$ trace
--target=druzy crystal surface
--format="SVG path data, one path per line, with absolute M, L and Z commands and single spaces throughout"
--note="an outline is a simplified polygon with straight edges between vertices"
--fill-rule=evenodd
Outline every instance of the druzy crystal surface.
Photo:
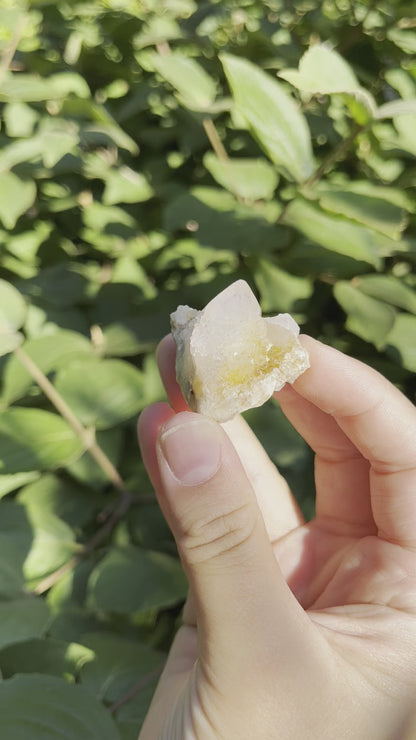
M 176 375 L 186 401 L 191 409 L 221 422 L 229 420 L 242 411 L 261 405 L 287 382 L 291 383 L 309 367 L 309 356 L 298 340 L 299 327 L 289 313 L 263 319 L 258 301 L 246 281 L 238 280 L 229 286 L 217 296 L 201 311 L 185 306 L 179 306 L 171 316 L 172 333 L 177 347 L 176 362 Z

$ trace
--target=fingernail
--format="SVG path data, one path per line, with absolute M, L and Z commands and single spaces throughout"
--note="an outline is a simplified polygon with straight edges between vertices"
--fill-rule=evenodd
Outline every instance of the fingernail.
M 161 435 L 159 441 L 160 449 L 174 477 L 183 484 L 188 486 L 201 484 L 209 480 L 218 470 L 221 458 L 221 448 L 217 428 L 213 422 L 201 416 L 200 418 L 185 423 L 173 420 L 169 420 L 169 426 Z

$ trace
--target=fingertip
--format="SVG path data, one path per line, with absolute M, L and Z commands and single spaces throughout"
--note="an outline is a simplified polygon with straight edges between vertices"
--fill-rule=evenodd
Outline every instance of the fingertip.
M 168 334 L 163 337 L 160 341 L 157 347 L 156 352 L 156 356 L 159 367 L 164 366 L 167 364 L 170 366 L 175 363 L 176 350 L 175 343 L 173 339 L 172 334 Z
M 159 402 L 146 407 L 140 414 L 137 425 L 138 440 L 142 458 L 152 483 L 156 490 L 160 490 L 160 476 L 156 454 L 156 442 L 161 428 L 175 413 L 168 403 L 163 402 Z
M 161 378 L 170 402 L 175 411 L 178 412 L 189 410 L 189 407 L 184 399 L 179 385 L 176 379 L 176 370 L 175 366 L 176 358 L 176 346 L 171 333 L 162 339 L 159 344 L 156 353 L 157 361 Z

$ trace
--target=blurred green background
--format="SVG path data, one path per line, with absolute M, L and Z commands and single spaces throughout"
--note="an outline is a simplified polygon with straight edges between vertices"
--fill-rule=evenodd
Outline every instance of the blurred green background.
M 180 302 L 199 308 L 235 279 L 245 278 L 259 298 L 264 313 L 291 312 L 304 331 L 376 367 L 414 401 L 416 360 L 415 195 L 416 173 L 416 32 L 413 4 L 399 1 L 231 0 L 150 0 L 34 1 L 0 0 L 0 676 L 0 735 L 43 740 L 45 717 L 56 725 L 56 739 L 135 740 L 178 620 L 186 586 L 171 536 L 158 509 L 137 448 L 135 426 L 138 413 L 149 403 L 164 398 L 153 355 L 158 341 L 169 329 L 169 314 Z M 313 514 L 313 460 L 309 449 L 272 402 L 245 415 L 290 483 L 307 517 Z

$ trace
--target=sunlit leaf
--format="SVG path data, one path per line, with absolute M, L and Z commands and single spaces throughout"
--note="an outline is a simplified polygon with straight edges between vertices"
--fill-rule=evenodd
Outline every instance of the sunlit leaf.
M 65 421 L 57 415 L 40 409 L 18 408 L 12 408 L 3 412 L 0 416 L 0 473 L 5 474 L 54 468 L 62 465 L 75 458 L 81 453 L 83 445 Z
M 292 69 L 285 69 L 279 72 L 279 76 L 283 78 L 299 89 L 312 93 L 338 93 L 355 91 L 361 87 L 351 67 L 336 50 L 324 44 L 313 44 L 305 53 L 300 60 L 298 70 Z
M 24 338 L 22 334 L 18 332 L 13 333 L 9 333 L 5 334 L 0 333 L 0 356 L 9 354 L 11 352 L 21 345 L 24 340 Z
M 276 312 L 288 312 L 295 314 L 300 311 L 305 305 L 305 300 L 310 297 L 313 291 L 313 286 L 310 280 L 305 278 L 293 275 L 283 270 L 275 263 L 271 260 L 264 258 L 255 262 L 253 272 L 255 282 L 259 290 L 260 296 L 260 304 L 263 312 L 267 313 Z
M 396 312 L 392 307 L 381 301 L 364 294 L 350 283 L 339 281 L 334 287 L 334 293 L 335 297 L 342 307 L 347 315 L 346 328 L 361 338 L 372 343 L 379 349 L 385 347 L 388 336 L 394 326 L 396 318 Z
M 416 316 L 404 313 L 398 315 L 394 324 L 386 339 L 386 350 L 389 355 L 412 373 L 416 373 Z
M 68 72 L 63 73 L 58 73 L 45 78 L 36 75 L 20 73 L 8 73 L 2 83 L 0 90 L 0 101 L 13 102 L 34 102 L 59 99 L 64 98 L 71 94 L 75 95 L 81 98 L 86 98 L 90 96 L 90 91 L 85 79 L 76 73 Z
M 143 389 L 143 379 L 141 373 L 131 365 L 126 362 L 115 360 L 86 360 L 75 362 L 58 372 L 55 382 L 55 386 L 58 392 L 65 400 L 76 415 L 85 426 L 92 426 L 98 429 L 108 429 L 135 415 L 144 406 Z
M 332 215 L 309 202 L 300 198 L 296 198 L 289 205 L 284 216 L 284 222 L 291 225 L 300 231 L 306 236 L 327 249 L 351 257 L 356 260 L 361 260 L 381 268 L 383 255 L 394 253 L 397 247 L 394 241 L 383 235 L 367 227 L 349 219 Z
M 247 122 L 252 133 L 271 160 L 282 170 L 285 175 L 298 182 L 306 180 L 314 171 L 314 162 L 311 145 L 310 133 L 305 119 L 293 100 L 280 83 L 251 62 L 228 54 L 224 54 L 220 57 L 239 112 Z
M 207 152 L 204 158 L 204 165 L 216 181 L 221 185 L 241 199 L 254 201 L 271 198 L 278 183 L 278 177 L 276 171 L 266 160 L 258 159 L 231 159 L 221 160 L 213 153 Z
M 325 210 L 340 214 L 370 227 L 375 230 L 380 232 L 393 239 L 398 239 L 407 225 L 407 214 L 405 208 L 394 203 L 395 190 L 386 188 L 366 187 L 365 183 L 361 186 L 354 183 L 350 186 L 342 187 L 330 185 L 321 186 L 319 200 L 321 205 Z
M 103 203 L 106 205 L 113 205 L 119 203 L 137 203 L 149 200 L 152 196 L 154 192 L 146 178 L 141 174 L 136 172 L 128 167 L 122 167 L 118 169 L 110 170 L 105 177 L 105 189 L 103 195 Z
M 416 290 L 405 284 L 406 283 L 393 275 L 388 275 L 371 274 L 358 277 L 354 280 L 354 285 L 360 289 L 360 291 L 374 298 L 378 299 L 409 312 L 416 314 Z
M 36 184 L 31 180 L 21 180 L 18 176 L 11 172 L 5 172 L 0 175 L 0 218 L 6 228 L 13 229 L 20 216 L 24 214 L 32 205 L 36 196 Z
M 46 375 L 63 367 L 69 366 L 74 361 L 84 357 L 93 356 L 93 347 L 86 337 L 78 333 L 64 330 L 60 330 L 55 333 L 27 341 L 24 346 L 24 351 L 41 371 Z M 25 395 L 34 382 L 32 377 L 16 356 L 9 358 L 3 372 L 3 381 L 1 399 L 3 403 L 8 404 Z
M 25 319 L 27 308 L 24 298 L 12 284 L 4 280 L 0 279 L 0 335 L 9 334 L 14 334 L 22 325 Z
M 171 84 L 177 91 L 180 99 L 185 106 L 193 110 L 202 111 L 209 109 L 216 97 L 216 85 L 214 81 L 195 60 L 176 52 L 164 55 L 152 55 L 152 63 L 159 74 Z

